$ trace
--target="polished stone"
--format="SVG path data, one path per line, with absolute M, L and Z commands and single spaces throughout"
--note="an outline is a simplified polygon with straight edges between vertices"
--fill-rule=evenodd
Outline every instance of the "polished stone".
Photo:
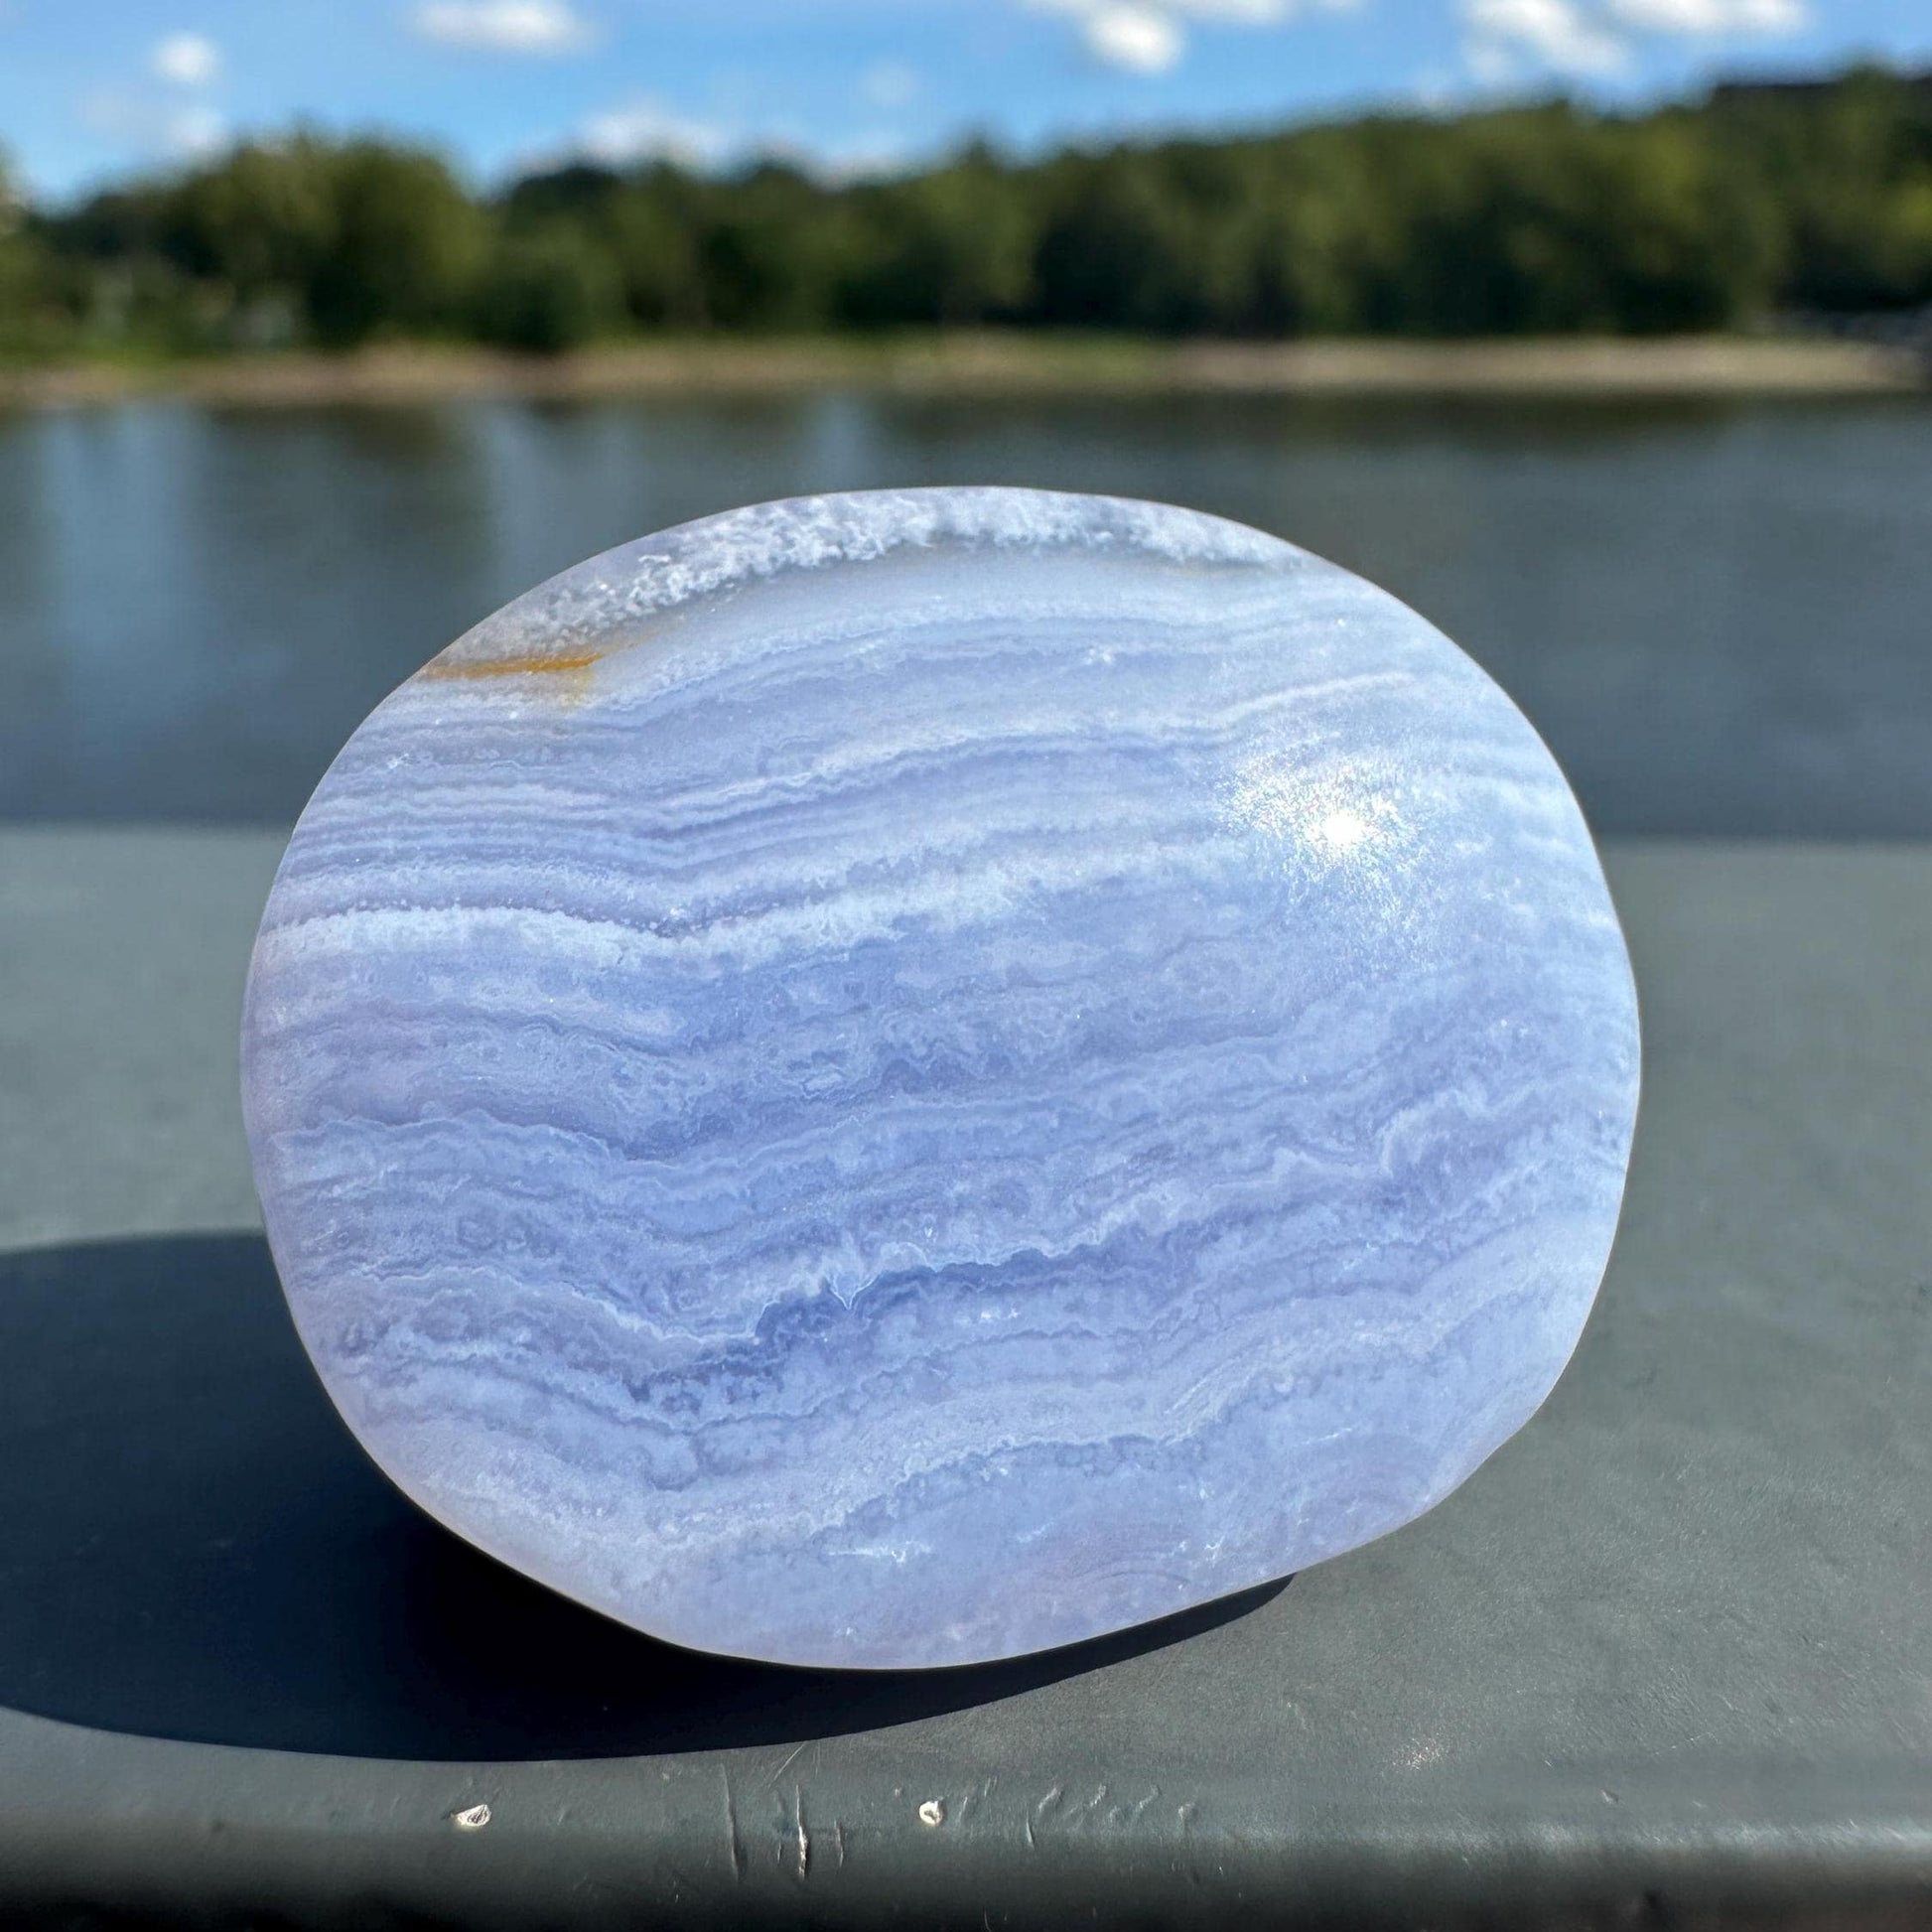
M 1177 508 L 1014 490 L 956 489 L 810 498 L 716 516 L 592 559 L 487 619 L 377 707 L 316 791 L 278 875 L 252 962 L 243 1037 L 245 1116 L 270 1238 L 301 1335 L 345 1421 L 399 1487 L 464 1536 L 565 1593 L 677 1643 L 783 1662 L 860 1666 L 945 1665 L 1043 1648 L 1139 1622 L 1277 1577 L 1389 1531 L 1442 1499 L 1535 1411 L 1575 1347 L 1612 1242 L 1636 1105 L 1639 1040 L 1625 949 L 1586 826 L 1559 769 L 1510 701 L 1439 631 L 1376 588 L 1269 536 Z

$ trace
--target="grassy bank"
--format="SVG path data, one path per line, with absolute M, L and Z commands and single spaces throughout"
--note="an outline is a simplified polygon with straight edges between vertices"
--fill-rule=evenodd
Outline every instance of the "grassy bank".
M 561 399 L 664 395 L 792 394 L 842 388 L 962 396 L 1018 394 L 1491 395 L 1610 396 L 1880 393 L 1924 389 L 1932 375 L 1923 359 L 1898 350 L 1843 342 L 1746 338 L 1564 339 L 1428 343 L 1344 340 L 1268 344 L 1149 341 L 964 333 L 876 338 L 663 340 L 594 348 L 556 357 L 518 356 L 472 347 L 388 346 L 344 355 L 254 354 L 146 363 L 87 361 L 0 370 L 0 404 L 34 407 L 85 406 L 147 395 L 171 395 L 226 405 L 280 406 L 496 396 Z

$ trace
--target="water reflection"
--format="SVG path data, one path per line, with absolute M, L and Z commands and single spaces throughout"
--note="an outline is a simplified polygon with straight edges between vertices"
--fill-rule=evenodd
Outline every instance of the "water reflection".
M 812 489 L 943 482 L 1019 482 L 1182 500 L 1276 530 L 1376 578 L 1444 625 L 1496 674 L 1547 735 L 1602 830 L 1876 834 L 1932 831 L 1932 654 L 1923 647 L 1932 592 L 1932 408 L 1923 402 L 1545 405 L 1031 397 L 1000 402 L 830 395 L 813 398 L 225 410 L 157 402 L 88 412 L 0 416 L 0 815 L 287 821 L 369 705 L 470 622 L 555 569 L 641 532 L 744 501 Z

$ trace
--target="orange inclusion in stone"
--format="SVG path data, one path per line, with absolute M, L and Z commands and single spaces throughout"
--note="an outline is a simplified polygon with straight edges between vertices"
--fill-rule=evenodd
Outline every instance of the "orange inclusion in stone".
M 437 659 L 422 667 L 419 676 L 434 679 L 483 679 L 503 676 L 584 671 L 593 666 L 604 653 L 589 652 L 570 656 L 524 656 L 447 663 Z

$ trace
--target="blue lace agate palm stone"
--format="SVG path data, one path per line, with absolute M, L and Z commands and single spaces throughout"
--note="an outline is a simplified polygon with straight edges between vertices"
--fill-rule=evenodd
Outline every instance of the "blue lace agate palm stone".
M 1411 610 L 1338 568 L 1256 531 L 1170 506 L 1009 489 L 931 489 L 805 499 L 744 509 L 647 538 L 572 569 L 479 625 L 383 702 L 340 755 L 295 831 L 256 943 L 244 1019 L 245 1113 L 270 1239 L 303 1341 L 355 1436 L 409 1497 L 484 1550 L 581 1602 L 676 1643 L 794 1665 L 957 1665 L 1082 1640 L 1276 1578 L 1391 1530 L 1446 1496 L 1536 1410 L 1577 1342 L 1613 1239 L 1638 1094 L 1638 1033 L 1626 951 L 1581 811 L 1533 729 L 1482 672 Z

